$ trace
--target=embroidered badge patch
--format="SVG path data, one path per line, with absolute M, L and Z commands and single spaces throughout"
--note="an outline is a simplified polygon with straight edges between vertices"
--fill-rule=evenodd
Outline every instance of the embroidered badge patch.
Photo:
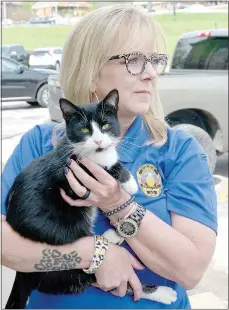
M 140 167 L 137 172 L 137 176 L 138 182 L 142 191 L 148 196 L 152 197 L 156 197 L 160 195 L 162 190 L 162 180 L 160 175 L 157 169 L 154 165 L 150 164 L 145 164 Z

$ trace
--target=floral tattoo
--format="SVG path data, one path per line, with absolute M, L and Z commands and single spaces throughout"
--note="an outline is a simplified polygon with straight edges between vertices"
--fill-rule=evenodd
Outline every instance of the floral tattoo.
M 73 269 L 81 262 L 82 258 L 77 255 L 79 254 L 75 251 L 70 252 L 70 254 L 62 254 L 59 250 L 53 249 L 43 249 L 42 252 L 43 256 L 39 263 L 34 265 L 34 269 L 37 271 L 49 271 L 68 270 Z

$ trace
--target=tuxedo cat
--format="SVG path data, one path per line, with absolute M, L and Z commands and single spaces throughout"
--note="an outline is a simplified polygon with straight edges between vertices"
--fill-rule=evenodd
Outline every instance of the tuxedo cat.
M 93 225 L 95 213 L 95 207 L 71 207 L 61 197 L 59 189 L 63 188 L 67 194 L 74 199 L 79 198 L 71 189 L 67 181 L 64 171 L 68 158 L 78 154 L 84 155 L 101 166 L 117 180 L 125 191 L 131 194 L 136 193 L 138 188 L 136 181 L 126 168 L 119 163 L 116 147 L 120 136 L 120 128 L 117 115 L 119 98 L 117 90 L 112 90 L 103 101 L 97 104 L 74 105 L 66 99 L 60 98 L 60 107 L 66 123 L 66 130 L 54 149 L 39 158 L 34 159 L 16 178 L 6 200 L 7 214 L 6 220 L 16 232 L 25 238 L 55 246 L 71 243 L 82 237 L 93 235 Z M 96 281 L 95 275 L 86 274 L 80 269 L 74 269 L 81 259 L 76 252 L 62 255 L 58 250 L 43 249 L 43 259 L 34 266 L 35 271 L 51 271 L 49 272 L 35 272 L 27 273 L 17 272 L 12 291 L 6 306 L 7 309 L 24 309 L 29 296 L 34 289 L 47 294 L 69 294 L 83 292 L 91 283 Z M 146 298 L 169 304 L 176 300 L 176 292 L 170 288 L 160 286 L 143 284 L 143 298 Z M 120 239 L 113 229 L 105 233 L 111 242 L 120 243 Z M 130 287 L 128 293 L 133 294 Z M 83 165 L 80 166 L 90 173 Z

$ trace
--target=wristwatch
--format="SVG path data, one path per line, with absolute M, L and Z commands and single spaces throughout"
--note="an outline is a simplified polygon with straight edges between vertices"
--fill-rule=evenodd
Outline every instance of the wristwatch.
M 136 235 L 138 231 L 140 224 L 145 214 L 146 210 L 142 205 L 138 204 L 137 205 L 137 206 L 133 213 L 131 213 L 128 217 L 121 220 L 117 223 L 113 225 L 116 227 L 116 231 L 118 235 L 124 238 L 132 237 Z

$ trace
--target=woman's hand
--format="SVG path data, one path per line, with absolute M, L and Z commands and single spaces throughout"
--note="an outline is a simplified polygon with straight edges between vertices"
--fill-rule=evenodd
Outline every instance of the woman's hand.
M 144 266 L 133 256 L 124 248 L 110 243 L 104 260 L 99 269 L 95 274 L 97 282 L 92 285 L 95 286 L 105 291 L 111 291 L 112 294 L 122 297 L 126 295 L 127 288 L 128 282 L 133 289 L 134 295 L 134 300 L 136 301 L 140 299 L 142 295 L 142 286 L 133 268 L 140 270 L 144 269 Z
M 85 200 L 80 199 L 74 200 L 68 196 L 66 194 L 62 188 L 61 191 L 61 196 L 69 205 L 78 207 L 85 206 L 91 206 L 100 208 L 102 211 L 107 212 L 123 204 L 130 199 L 130 195 L 123 190 L 120 186 L 118 182 L 108 173 L 102 168 L 85 157 L 80 157 L 80 163 L 84 165 L 95 177 L 95 178 L 92 177 L 81 168 L 76 161 L 72 160 L 68 163 L 68 167 L 70 168 L 66 174 L 66 177 L 71 188 L 79 197 L 83 197 L 85 194 L 87 189 L 90 190 L 90 196 Z M 77 180 L 78 178 L 84 185 L 83 187 Z M 74 177 L 77 176 L 77 179 Z

